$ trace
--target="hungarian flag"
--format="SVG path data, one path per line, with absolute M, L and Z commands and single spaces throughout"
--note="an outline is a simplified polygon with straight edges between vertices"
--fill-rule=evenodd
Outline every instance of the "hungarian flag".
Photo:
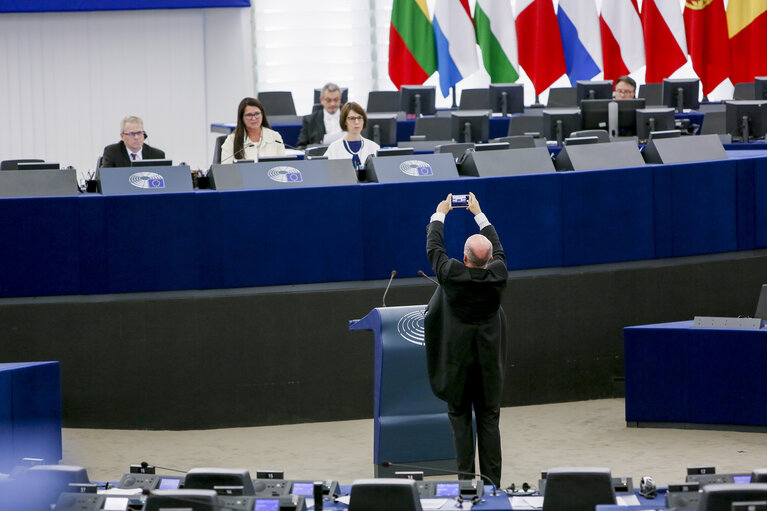
M 514 19 L 510 2 L 506 0 L 477 0 L 474 14 L 477 42 L 481 48 L 484 65 L 491 78 L 491 83 L 508 83 L 515 82 L 518 78 L 518 65 L 517 38 Z
M 621 76 L 629 74 L 645 65 L 645 60 L 642 25 L 636 0 L 610 0 L 603 2 L 600 17 L 600 28 L 602 39 L 603 63 L 604 79 L 614 81 Z
M 693 68 L 701 80 L 703 94 L 707 95 L 730 75 L 730 61 L 729 44 L 726 19 L 723 0 L 687 0 L 684 12 L 687 45 Z
M 437 60 L 434 33 L 427 7 L 426 0 L 394 0 L 393 4 L 390 31 L 389 54 L 389 76 L 398 89 L 403 85 L 420 85 L 437 70 Z
M 533 83 L 536 93 L 539 94 L 548 88 L 567 71 L 557 18 L 551 0 L 517 0 L 517 9 L 516 28 L 518 37 L 519 53 L 519 63 Z
M 755 77 L 767 75 L 767 53 L 765 49 L 767 37 L 767 0 L 729 0 L 726 11 L 731 55 L 731 82 L 736 83 L 753 81 Z
M 657 83 L 670 76 L 675 71 L 686 63 L 687 48 L 684 23 L 679 0 L 643 0 L 641 15 L 643 26 L 645 48 L 646 70 L 645 80 L 649 83 Z

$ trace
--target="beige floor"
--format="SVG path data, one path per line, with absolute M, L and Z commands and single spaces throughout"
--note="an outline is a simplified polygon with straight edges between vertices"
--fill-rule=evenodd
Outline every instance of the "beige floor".
M 687 465 L 714 465 L 720 473 L 749 471 L 755 468 L 767 467 L 767 434 L 759 433 L 670 429 L 627 428 L 624 419 L 624 401 L 619 399 L 507 408 L 502 410 L 501 423 L 504 460 L 502 486 L 527 482 L 536 486 L 540 471 L 556 466 L 607 466 L 615 476 L 632 476 L 636 483 L 643 475 L 651 475 L 659 486 L 683 482 Z M 280 469 L 288 479 L 335 479 L 346 485 L 358 478 L 372 477 L 373 433 L 372 419 L 276 426 L 192 431 L 159 431 L 63 429 L 64 463 L 85 466 L 92 480 L 117 480 L 134 463 L 145 461 L 158 466 L 186 470 L 196 467 L 248 468 L 254 477 L 257 469 Z

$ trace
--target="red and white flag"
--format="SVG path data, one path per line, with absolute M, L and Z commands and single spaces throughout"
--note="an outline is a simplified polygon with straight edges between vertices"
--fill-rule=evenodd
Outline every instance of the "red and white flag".
M 602 37 L 603 65 L 604 79 L 615 81 L 620 76 L 629 74 L 645 65 L 645 57 L 642 25 L 636 0 L 610 0 L 603 2 L 600 17 L 600 29 Z
M 643 25 L 645 47 L 646 69 L 645 82 L 650 83 L 657 83 L 669 77 L 687 61 L 687 48 L 684 22 L 679 0 L 643 0 L 641 17 Z

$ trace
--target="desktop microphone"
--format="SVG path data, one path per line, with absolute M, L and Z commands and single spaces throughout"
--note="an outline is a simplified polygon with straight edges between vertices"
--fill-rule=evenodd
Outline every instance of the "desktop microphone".
M 393 463 L 389 461 L 386 461 L 379 464 L 383 467 L 397 467 L 439 472 L 444 474 L 463 475 L 469 475 L 475 478 L 480 477 L 483 481 L 487 481 L 493 488 L 493 492 L 492 496 L 497 496 L 495 484 L 486 476 L 476 473 L 465 472 L 456 470 L 450 470 L 424 466 L 409 464 L 397 463 Z
M 243 145 L 243 147 L 238 151 L 234 153 L 228 157 L 222 160 L 220 163 L 223 164 L 228 160 L 230 159 L 234 159 L 236 157 L 247 148 L 254 147 L 255 145 L 254 143 L 250 142 L 248 143 Z
M 383 295 L 382 302 L 382 306 L 386 308 L 385 299 L 387 294 L 390 286 L 394 277 L 397 273 L 396 270 L 392 270 L 390 278 Z
M 144 461 L 140 462 L 140 466 L 144 469 L 151 466 L 155 468 L 157 468 L 174 472 L 182 473 L 186 473 L 188 471 L 171 468 L 154 465 L 150 465 L 148 462 Z
M 417 274 L 429 280 L 433 283 L 439 286 L 439 283 L 435 280 L 425 274 L 422 270 L 418 270 Z

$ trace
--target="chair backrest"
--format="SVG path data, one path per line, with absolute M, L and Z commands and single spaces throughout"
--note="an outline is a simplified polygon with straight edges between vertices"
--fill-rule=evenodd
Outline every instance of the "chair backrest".
M 349 511 L 388 511 L 392 510 L 405 511 L 421 511 L 422 507 L 415 481 L 408 479 L 396 479 L 380 478 L 376 479 L 357 480 L 353 483 L 348 507 Z
M 221 164 L 221 152 L 222 146 L 228 135 L 221 135 L 216 138 L 214 146 L 213 156 L 212 163 L 215 164 Z
M 401 103 L 400 91 L 371 91 L 368 93 L 367 108 L 367 113 L 386 112 L 396 112 L 400 111 Z
M 0 163 L 0 170 L 18 170 L 18 163 L 41 163 L 45 160 L 37 159 L 16 159 L 14 160 L 5 160 Z
M 537 133 L 541 135 L 543 134 L 543 117 L 540 115 L 532 115 L 525 114 L 517 116 L 511 116 L 508 133 L 509 136 L 519 135 L 523 135 L 527 133 Z
M 616 497 L 610 471 L 606 468 L 576 467 L 551 468 L 547 473 L 545 491 L 542 511 L 593 511 L 598 504 L 616 504 Z
M 550 88 L 547 104 L 547 108 L 575 107 L 578 106 L 577 101 L 577 87 L 565 87 L 561 88 Z
M 736 83 L 734 86 L 733 99 L 738 100 L 755 100 L 756 91 L 755 82 L 743 82 L 741 83 Z
M 258 93 L 258 99 L 263 103 L 267 116 L 286 115 L 296 115 L 296 110 L 291 91 L 266 91 Z
M 460 158 L 468 149 L 472 149 L 476 146 L 472 143 L 452 143 L 448 144 L 443 144 L 437 145 L 434 149 L 434 153 L 451 153 L 455 159 Z
M 414 135 L 425 135 L 426 140 L 448 140 L 452 139 L 451 123 L 451 119 L 446 117 L 422 117 L 416 119 L 414 131 Z
M 478 88 L 476 89 L 464 89 L 461 94 L 459 109 L 462 110 L 490 110 L 489 89 L 485 88 Z
M 638 97 L 646 99 L 646 107 L 663 105 L 663 83 L 646 83 L 639 86 Z
M 603 143 L 611 141 L 608 133 L 606 130 L 598 129 L 593 129 L 589 130 L 583 130 L 575 131 L 570 134 L 570 137 L 578 138 L 587 137 L 597 137 L 598 143 Z

